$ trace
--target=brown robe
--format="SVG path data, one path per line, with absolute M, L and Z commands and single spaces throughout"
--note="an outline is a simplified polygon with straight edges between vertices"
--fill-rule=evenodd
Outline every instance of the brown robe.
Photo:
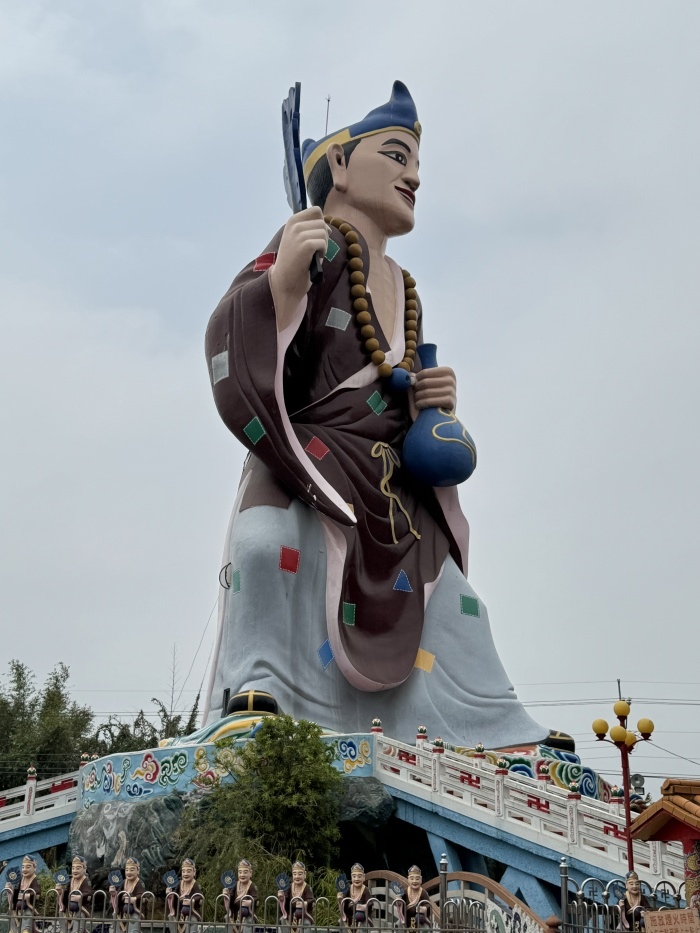
M 69 910 L 70 897 L 72 893 L 77 891 L 82 895 L 81 908 L 80 912 L 84 915 L 89 914 L 89 910 L 92 902 L 92 888 L 88 878 L 84 877 L 79 887 L 73 886 L 72 880 L 65 886 L 62 897 L 63 906 L 63 910 L 69 917 L 74 913 Z
M 410 927 L 418 925 L 417 917 L 418 909 L 421 904 L 428 903 L 427 916 L 427 922 L 430 923 L 432 918 L 432 908 L 430 905 L 430 898 L 425 889 L 421 887 L 418 898 L 409 902 L 409 897 L 412 897 L 412 893 L 409 888 L 401 897 L 396 899 L 404 904 L 403 913 L 406 926 Z
M 338 388 L 370 364 L 353 313 L 345 238 L 333 227 L 330 239 L 340 248 L 332 260 L 324 262 L 324 279 L 310 290 L 304 317 L 280 361 L 275 311 L 267 271 L 256 271 L 254 260 L 238 275 L 211 318 L 206 337 L 206 352 L 216 405 L 225 424 L 253 454 L 246 469 L 252 472 L 240 510 L 259 505 L 285 506 L 296 496 L 330 519 L 344 559 L 335 588 L 340 596 L 328 620 L 330 641 L 342 672 L 353 685 L 372 690 L 398 685 L 407 679 L 414 667 L 422 632 L 426 585 L 436 580 L 449 551 L 463 572 L 462 556 L 432 489 L 417 483 L 400 467 L 401 444 L 411 423 L 406 393 L 391 392 L 374 367 L 370 384 Z M 380 347 L 387 352 L 391 345 L 379 326 L 368 293 L 367 298 Z M 276 253 L 282 232 L 267 246 L 265 253 Z M 362 239 L 366 277 L 369 271 L 368 250 Z M 283 398 L 275 384 L 279 363 Z
M 369 914 L 369 908 L 366 907 L 372 896 L 365 884 L 359 898 L 353 898 L 350 893 L 350 888 L 340 903 L 341 913 L 345 924 L 349 926 L 354 926 L 358 924 L 362 926 L 373 926 Z M 363 908 L 359 917 L 357 915 L 357 907 Z
M 300 895 L 292 895 L 292 888 L 285 892 L 283 902 L 286 915 L 292 923 L 296 923 L 300 922 L 291 915 L 300 907 L 299 900 L 303 901 L 303 910 L 305 915 L 305 919 L 313 920 L 313 910 L 315 903 L 315 897 L 311 888 L 306 882 Z M 294 907 L 290 909 L 293 900 L 294 902 Z
M 41 893 L 41 886 L 36 876 L 27 887 L 22 888 L 22 881 L 13 886 L 12 910 L 19 913 L 28 909 L 32 910 L 36 910 L 39 897 Z
M 117 916 L 127 919 L 140 914 L 142 897 L 145 892 L 145 888 L 140 879 L 131 892 L 126 892 L 123 886 L 116 894 L 116 912 Z M 134 914 L 129 913 L 128 906 L 134 906 Z M 126 902 L 126 897 L 130 897 L 129 905 Z
M 250 915 L 254 916 L 258 901 L 258 891 L 256 885 L 251 882 L 245 893 L 239 895 L 237 882 L 233 888 L 229 888 L 225 889 L 229 899 L 229 908 L 231 919 L 236 922 L 240 919 L 241 901 L 246 898 L 251 898 L 253 902 Z

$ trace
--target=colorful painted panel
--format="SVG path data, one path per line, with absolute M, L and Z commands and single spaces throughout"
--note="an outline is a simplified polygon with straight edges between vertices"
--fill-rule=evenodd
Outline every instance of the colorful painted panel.
M 134 753 L 114 755 L 94 761 L 84 767 L 81 776 L 81 797 L 84 809 L 94 803 L 118 800 L 125 801 L 177 792 L 186 793 L 195 789 L 210 790 L 222 781 L 229 780 L 234 761 L 234 751 L 230 748 L 218 749 L 212 741 L 186 746 L 170 746 Z M 334 766 L 343 773 L 369 777 L 373 774 L 370 735 L 324 735 L 324 741 L 336 743 L 338 756 Z M 245 734 L 234 737 L 235 744 L 246 742 L 252 729 Z

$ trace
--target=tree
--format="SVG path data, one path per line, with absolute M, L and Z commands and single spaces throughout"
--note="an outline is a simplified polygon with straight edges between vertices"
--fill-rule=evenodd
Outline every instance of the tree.
M 183 714 L 171 714 L 163 702 L 155 697 L 151 700 L 158 708 L 157 713 L 160 720 L 160 728 L 151 722 L 144 711 L 140 710 L 131 724 L 115 716 L 110 716 L 107 721 L 99 725 L 91 739 L 87 750 L 101 756 L 141 750 L 158 746 L 161 739 L 187 736 L 197 729 L 200 696 L 198 693 L 192 707 L 185 720 Z
M 7 676 L 0 682 L 0 791 L 24 784 L 28 766 L 35 765 L 39 780 L 76 770 L 83 752 L 95 753 L 101 756 L 123 752 L 139 751 L 157 746 L 161 738 L 186 736 L 197 728 L 199 693 L 188 715 L 173 712 L 173 686 L 169 707 L 155 697 L 152 701 L 156 706 L 160 725 L 152 723 L 142 709 L 130 724 L 114 716 L 95 727 L 93 713 L 89 706 L 78 704 L 71 699 L 68 684 L 70 672 L 66 664 L 58 663 L 39 690 L 35 685 L 35 676 L 28 666 L 17 660 L 11 660 Z
M 311 866 L 327 865 L 335 851 L 335 845 L 339 837 L 338 817 L 342 776 L 332 765 L 337 755 L 335 746 L 323 741 L 321 727 L 304 719 L 297 724 L 289 715 L 264 719 L 254 739 L 243 746 L 235 760 L 236 780 L 222 789 L 234 811 L 243 838 L 256 841 L 270 851 L 278 852 L 290 858 L 301 854 Z
M 256 883 L 261 890 L 273 892 L 275 874 L 282 870 L 290 871 L 292 860 L 301 858 L 320 878 L 332 863 L 340 834 L 338 820 L 342 775 L 332 766 L 336 756 L 336 746 L 323 741 L 320 726 L 303 720 L 297 723 L 289 716 L 265 718 L 254 738 L 241 747 L 228 740 L 219 743 L 217 763 L 228 770 L 235 781 L 218 785 L 199 807 L 188 807 L 179 835 L 178 848 L 182 856 L 192 857 L 200 867 L 199 878 L 209 897 L 220 890 L 219 876 L 223 870 L 235 868 L 240 858 L 246 857 L 254 863 Z
M 38 691 L 34 684 L 35 676 L 25 664 L 12 659 L 6 681 L 0 684 L 0 788 L 5 789 L 25 783 L 27 766 L 34 765 L 40 779 L 75 769 L 92 733 L 93 714 L 89 707 L 79 705 L 70 699 L 68 690 L 69 668 L 61 662 L 50 672 L 42 689 Z

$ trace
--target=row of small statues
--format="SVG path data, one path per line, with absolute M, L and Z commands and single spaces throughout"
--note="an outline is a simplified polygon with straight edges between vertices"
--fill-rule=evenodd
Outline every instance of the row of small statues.
M 58 913 L 64 921 L 64 933 L 84 930 L 84 919 L 91 916 L 93 894 L 84 857 L 74 856 L 70 875 L 64 869 L 55 873 Z M 196 866 L 192 859 L 187 858 L 182 861 L 179 878 L 175 871 L 169 871 L 162 877 L 166 888 L 166 914 L 183 932 L 189 924 L 202 922 L 204 897 L 196 878 Z M 126 860 L 123 876 L 118 868 L 108 872 L 110 902 L 113 915 L 119 922 L 123 933 L 136 933 L 142 916 L 142 901 L 146 891 L 140 877 L 140 863 L 132 856 Z M 36 933 L 34 921 L 41 889 L 36 871 L 36 859 L 25 855 L 21 869 L 8 869 L 5 891 L 11 913 L 19 920 L 18 930 L 22 933 Z M 315 894 L 308 883 L 304 864 L 298 861 L 293 864 L 291 878 L 284 872 L 275 877 L 280 915 L 284 922 L 293 926 L 314 922 Z M 235 924 L 255 921 L 259 898 L 258 890 L 253 880 L 253 867 L 246 858 L 238 863 L 237 872 L 225 871 L 221 878 L 225 920 Z M 394 898 L 392 908 L 396 921 L 410 927 L 430 925 L 438 914 L 422 884 L 422 872 L 415 864 L 408 871 L 406 889 L 394 880 L 389 885 Z M 342 922 L 349 927 L 372 924 L 370 913 L 371 892 L 367 886 L 364 867 L 357 862 L 351 867 L 350 880 L 343 873 L 336 881 L 338 907 Z

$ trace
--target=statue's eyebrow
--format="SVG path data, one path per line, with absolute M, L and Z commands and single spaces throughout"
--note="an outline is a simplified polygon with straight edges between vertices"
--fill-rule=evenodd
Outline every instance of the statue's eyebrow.
M 397 145 L 403 147 L 411 155 L 411 148 L 407 144 L 400 140 L 392 138 L 381 143 L 381 146 L 393 145 Z

